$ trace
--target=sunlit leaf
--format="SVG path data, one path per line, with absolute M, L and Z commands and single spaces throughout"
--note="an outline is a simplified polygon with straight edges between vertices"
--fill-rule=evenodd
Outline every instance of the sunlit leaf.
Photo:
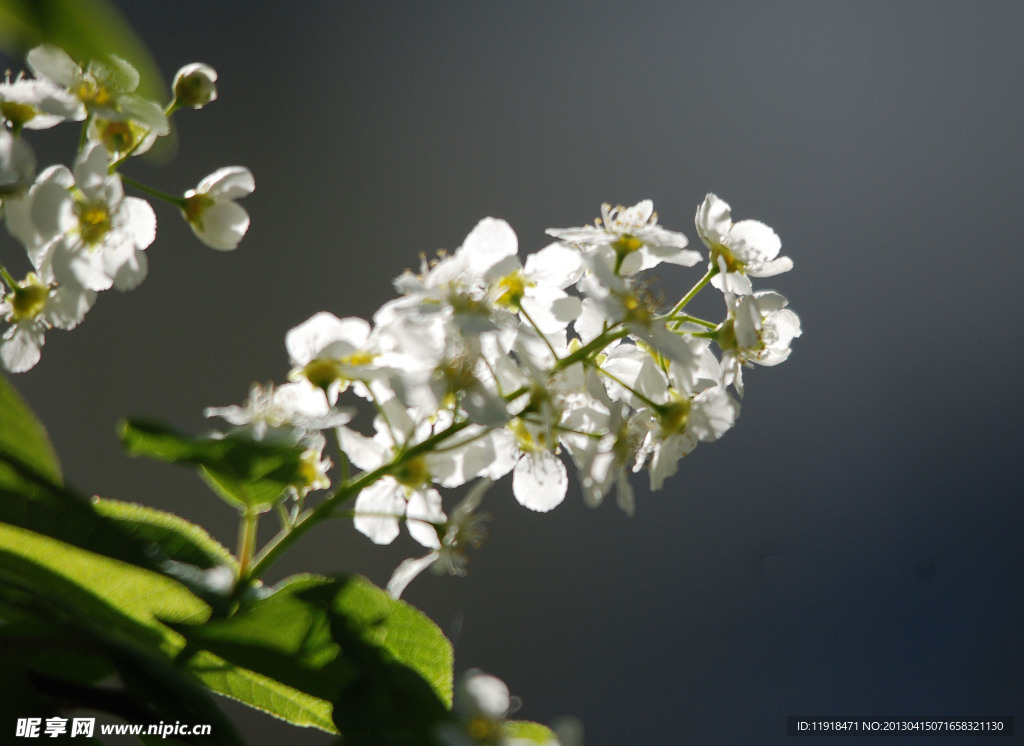
M 301 456 L 304 449 L 300 446 L 258 442 L 246 437 L 231 435 L 220 437 L 189 437 L 158 423 L 135 420 L 123 423 L 121 430 L 122 441 L 129 454 L 145 456 L 173 463 L 186 464 L 198 467 L 202 476 L 223 499 L 237 506 L 263 511 L 271 507 L 286 494 L 290 485 L 298 480 L 302 467 Z
M 228 619 L 215 619 L 199 626 L 173 625 L 189 642 L 239 666 L 264 674 L 333 706 L 333 722 L 348 742 L 386 743 L 401 734 L 427 738 L 436 723 L 447 716 L 451 700 L 452 650 L 449 641 L 427 617 L 401 601 L 396 601 L 364 579 L 353 576 L 333 579 L 302 576 L 290 579 L 274 593 Z M 278 703 L 255 697 L 249 704 L 289 719 Z
M 0 455 L 5 455 L 22 464 L 37 474 L 58 485 L 61 483 L 61 470 L 48 436 L 43 427 L 34 414 L 19 396 L 5 377 L 0 376 Z

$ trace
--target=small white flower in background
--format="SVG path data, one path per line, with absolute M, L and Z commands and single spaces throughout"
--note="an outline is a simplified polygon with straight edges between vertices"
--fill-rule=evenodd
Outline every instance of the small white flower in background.
M 246 167 L 233 166 L 219 169 L 202 180 L 196 188 L 187 191 L 185 195 L 186 204 L 183 210 L 183 214 L 197 237 L 210 248 L 221 250 L 234 250 L 248 230 L 250 220 L 248 212 L 234 201 L 253 193 L 255 187 L 253 175 Z
M 695 219 L 697 232 L 710 252 L 712 264 L 718 267 L 719 272 L 711 281 L 713 285 L 724 292 L 736 294 L 748 294 L 753 290 L 748 277 L 769 277 L 788 271 L 794 266 L 791 258 L 778 256 L 782 242 L 770 227 L 756 220 L 744 220 L 734 224 L 731 218 L 731 207 L 715 195 L 709 193 L 698 208 Z
M 172 107 L 178 106 L 198 109 L 217 99 L 216 81 L 218 76 L 213 68 L 203 63 L 191 63 L 184 66 L 176 73 L 172 85 L 172 89 L 174 97 Z
M 565 242 L 579 246 L 586 252 L 598 246 L 608 246 L 613 249 L 616 257 L 614 268 L 617 275 L 628 276 L 643 270 L 652 268 L 664 262 L 684 266 L 693 266 L 701 260 L 700 252 L 687 249 L 688 240 L 683 234 L 665 229 L 657 224 L 657 216 L 651 200 L 644 200 L 631 207 L 618 206 L 612 207 L 608 202 L 602 205 L 602 218 L 598 219 L 593 226 L 563 229 L 548 229 L 547 233 Z
M 456 684 L 453 696 L 453 712 L 458 719 L 458 723 L 447 722 L 439 726 L 439 735 L 445 746 L 477 746 L 481 744 L 497 745 L 505 743 L 502 732 L 503 724 L 508 716 L 513 704 L 507 685 L 498 678 L 477 669 L 470 669 L 460 676 Z
M 296 443 L 321 430 L 343 425 L 351 419 L 352 413 L 347 410 L 339 410 L 330 406 L 321 391 L 305 381 L 297 381 L 278 386 L 254 384 L 250 387 L 249 397 L 244 406 L 209 407 L 204 412 L 205 417 L 219 417 L 249 433 L 254 441 L 268 440 Z
M 786 360 L 790 356 L 792 340 L 802 334 L 799 317 L 789 309 L 787 299 L 772 291 L 764 291 L 749 295 L 736 296 L 726 295 L 728 307 L 728 318 L 717 330 L 717 341 L 723 352 L 722 358 L 723 386 L 733 385 L 739 395 L 743 395 L 742 368 L 753 363 L 765 366 L 774 366 Z
M 508 687 L 501 679 L 477 669 L 470 669 L 462 674 L 456 682 L 453 697 L 453 713 L 457 720 L 442 723 L 437 728 L 437 735 L 443 746 L 538 746 L 536 738 L 522 738 L 514 736 L 508 716 L 519 707 L 519 700 L 511 696 Z M 575 720 L 567 719 L 555 729 L 555 738 L 549 739 L 539 746 L 583 746 L 582 726 Z
M 55 46 L 44 44 L 29 51 L 26 57 L 27 65 L 37 77 L 63 88 L 75 97 L 79 103 L 73 119 L 83 120 L 87 113 L 111 121 L 134 121 L 142 127 L 159 135 L 166 135 L 170 130 L 169 123 L 160 106 L 135 94 L 139 81 L 139 74 L 131 64 L 117 56 L 111 56 L 108 62 L 91 61 L 84 67 L 75 62 L 67 53 Z
M 23 129 L 37 130 L 50 128 L 64 121 L 76 121 L 84 118 L 84 112 L 76 98 L 67 91 L 46 80 L 36 80 L 20 78 L 0 84 L 0 121 L 4 122 L 17 134 Z
M 515 316 L 508 310 L 496 308 L 487 295 L 490 281 L 498 278 L 517 263 L 518 240 L 516 234 L 505 220 L 485 218 L 474 227 L 459 248 L 451 255 L 442 257 L 432 265 L 423 260 L 420 274 L 406 272 L 394 281 L 395 287 L 403 296 L 385 304 L 374 317 L 379 325 L 389 325 L 401 317 L 427 317 L 441 315 L 452 323 L 459 332 L 468 337 L 495 330 L 500 324 L 496 319 L 508 326 L 514 326 Z
M 488 479 L 483 479 L 476 484 L 456 507 L 442 529 L 437 532 L 442 536 L 440 546 L 422 557 L 406 559 L 397 567 L 387 585 L 386 590 L 396 600 L 412 580 L 429 567 L 437 574 L 466 575 L 467 549 L 479 547 L 487 536 L 483 524 L 490 516 L 476 513 L 483 495 L 492 482 Z

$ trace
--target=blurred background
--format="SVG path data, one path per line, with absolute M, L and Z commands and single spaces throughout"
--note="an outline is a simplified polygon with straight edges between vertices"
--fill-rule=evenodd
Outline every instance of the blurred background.
M 973 719 L 1024 715 L 1024 580 L 1020 282 L 1024 261 L 1024 5 L 1018 2 L 840 2 L 419 3 L 115 2 L 148 47 L 166 81 L 186 62 L 205 61 L 219 72 L 220 99 L 204 110 L 175 115 L 179 153 L 163 162 L 133 162 L 124 173 L 179 194 L 219 166 L 246 164 L 256 176 L 250 233 L 234 254 L 201 246 L 174 210 L 155 203 L 160 226 L 145 284 L 130 294 L 106 293 L 74 334 L 50 333 L 39 366 L 12 380 L 48 427 L 69 481 L 92 493 L 154 505 L 202 524 L 229 547 L 235 544 L 235 515 L 186 470 L 123 457 L 114 426 L 126 414 L 160 418 L 191 432 L 206 429 L 203 408 L 243 402 L 251 381 L 282 381 L 288 370 L 284 333 L 318 310 L 368 317 L 393 294 L 390 280 L 437 248 L 455 249 L 480 217 L 505 217 L 528 252 L 546 245 L 545 228 L 581 225 L 598 216 L 600 204 L 654 200 L 663 225 L 695 237 L 693 212 L 709 190 L 731 202 L 736 219 L 757 218 L 776 228 L 796 269 L 755 285 L 785 293 L 805 326 L 786 365 L 750 371 L 741 419 L 720 443 L 699 447 L 658 494 L 637 478 L 637 515 L 628 519 L 611 503 L 587 510 L 576 490 L 550 515 L 532 514 L 515 503 L 507 480 L 488 494 L 490 540 L 472 556 L 468 578 L 422 576 L 405 593 L 455 640 L 457 669 L 479 667 L 503 678 L 522 702 L 518 717 L 547 722 L 568 714 L 584 721 L 587 744 L 784 743 L 787 717 Z M 356 569 L 382 585 L 400 560 L 421 550 L 406 538 L 383 550 L 341 522 L 321 527 L 282 560 L 271 581 L 293 572 Z M 327 744 L 326 733 L 301 732 L 226 701 L 250 743 Z M 45 152 L 45 133 L 34 133 L 41 165 L 70 158 L 74 141 Z M 700 274 L 664 272 L 661 281 L 678 297 Z M 5 261 L 18 245 L 0 236 Z

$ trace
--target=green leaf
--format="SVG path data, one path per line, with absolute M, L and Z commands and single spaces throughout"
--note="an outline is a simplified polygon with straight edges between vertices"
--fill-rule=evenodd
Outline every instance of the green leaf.
M 0 455 L 8 457 L 55 484 L 61 484 L 62 480 L 60 466 L 47 434 L 40 422 L 4 377 L 0 375 Z
M 174 720 L 212 723 L 216 732 L 216 743 L 235 744 L 241 741 L 194 676 L 173 662 L 185 642 L 159 619 L 198 623 L 209 617 L 209 607 L 180 584 L 163 575 L 65 543 L 20 527 L 0 523 L 0 613 L 6 621 L 0 627 L 0 644 L 4 649 L 5 676 L 21 684 L 33 709 L 68 702 L 112 712 L 135 722 Z M 124 686 L 122 690 L 92 686 L 92 682 L 109 670 L 116 671 Z M 59 652 L 63 667 L 55 665 L 54 652 Z
M 173 514 L 140 505 L 97 497 L 92 499 L 92 506 L 99 515 L 109 520 L 129 537 L 147 547 L 147 556 L 153 560 L 153 568 L 185 584 L 190 590 L 212 606 L 216 615 L 225 615 L 228 611 L 228 602 L 238 571 L 237 562 L 231 553 L 199 526 Z
M 510 738 L 516 738 L 540 744 L 548 744 L 556 742 L 556 737 L 552 730 L 546 726 L 532 721 L 506 721 L 502 726 L 503 736 Z
M 200 474 L 220 496 L 230 503 L 240 507 L 264 511 L 270 508 L 286 494 L 289 486 L 297 481 L 301 473 L 303 447 L 295 445 L 285 445 L 254 441 L 242 435 L 229 435 L 222 437 L 192 437 L 177 433 L 163 424 L 135 420 L 122 423 L 121 437 L 126 450 L 133 455 L 141 455 L 173 463 L 183 463 L 199 467 Z
M 135 539 L 112 521 L 106 520 L 97 514 L 86 497 L 51 482 L 9 456 L 0 453 L 0 522 L 28 529 L 88 550 L 95 551 L 143 567 L 155 569 L 158 561 L 151 547 Z
M 93 507 L 98 514 L 110 520 L 141 541 L 150 542 L 158 546 L 165 557 L 174 561 L 194 565 L 201 569 L 208 569 L 225 565 L 234 568 L 238 566 L 232 553 L 213 538 L 201 527 L 171 513 L 137 504 L 96 497 L 92 501 Z
M 297 575 L 271 594 L 228 619 L 215 619 L 200 625 L 172 625 L 195 647 L 202 648 L 234 664 L 265 675 L 333 706 L 333 723 L 349 743 L 389 743 L 410 735 L 427 741 L 436 723 L 448 716 L 452 685 L 452 650 L 449 642 L 428 617 L 359 577 L 324 578 Z M 291 721 L 286 706 L 263 699 L 253 699 L 248 703 Z

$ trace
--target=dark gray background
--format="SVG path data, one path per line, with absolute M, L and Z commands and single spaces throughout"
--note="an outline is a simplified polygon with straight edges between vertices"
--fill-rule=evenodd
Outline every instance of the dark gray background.
M 184 470 L 123 458 L 113 433 L 118 417 L 142 413 L 197 431 L 204 406 L 242 402 L 251 381 L 282 380 L 288 368 L 282 335 L 317 310 L 367 317 L 392 294 L 389 282 L 424 251 L 455 247 L 481 216 L 506 217 L 528 251 L 545 245 L 544 229 L 590 222 L 602 203 L 654 199 L 664 224 L 691 236 L 694 208 L 712 190 L 733 204 L 737 218 L 761 218 L 779 232 L 794 272 L 759 283 L 787 294 L 806 329 L 787 365 L 749 373 L 742 417 L 721 443 L 697 449 L 660 494 L 639 487 L 637 515 L 629 520 L 611 504 L 589 511 L 575 492 L 551 515 L 534 515 L 514 504 L 507 482 L 489 494 L 491 539 L 473 558 L 468 579 L 420 578 L 406 594 L 456 637 L 458 669 L 477 666 L 503 677 L 523 701 L 520 716 L 547 722 L 564 713 L 583 718 L 588 744 L 785 743 L 786 716 L 974 718 L 1024 715 L 1024 660 L 1021 343 L 1024 6 L 1020 2 L 413 3 L 125 2 L 119 3 L 169 76 L 183 63 L 202 60 L 219 70 L 221 98 L 207 110 L 177 115 L 180 154 L 165 168 L 133 164 L 125 172 L 172 191 L 185 190 L 219 165 L 247 164 L 256 176 L 251 232 L 235 254 L 218 254 L 197 243 L 174 211 L 156 204 L 161 232 L 149 253 L 152 274 L 136 292 L 104 295 L 78 331 L 50 334 L 40 366 L 14 381 L 49 427 L 70 482 L 107 496 L 146 502 L 196 520 L 233 547 L 234 516 Z M 384 551 L 341 523 L 319 528 L 283 562 L 280 571 L 357 569 L 381 584 L 414 546 L 408 539 Z M 283 743 L 289 729 L 230 705 L 252 743 Z M 693 275 L 665 275 L 678 294 Z M 324 743 L 323 734 L 301 733 L 295 743 Z

